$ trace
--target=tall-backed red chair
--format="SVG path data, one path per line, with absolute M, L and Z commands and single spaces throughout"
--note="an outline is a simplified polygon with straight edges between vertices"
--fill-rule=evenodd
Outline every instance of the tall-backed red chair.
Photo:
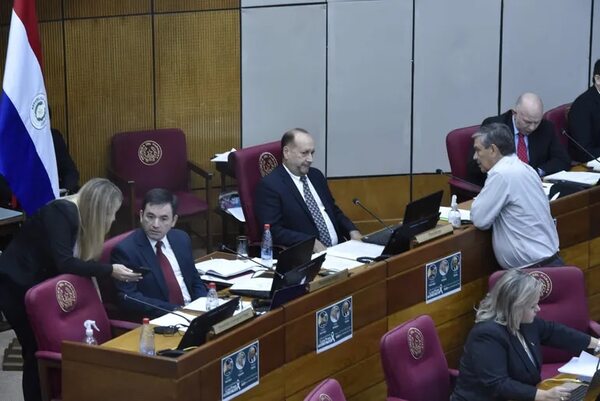
M 522 269 L 535 277 L 543 283 L 543 290 L 539 301 L 540 310 L 537 315 L 544 320 L 555 321 L 583 332 L 600 337 L 600 325 L 590 319 L 586 297 L 586 293 L 583 273 L 578 267 L 572 266 L 563 267 L 546 267 Z M 559 349 L 544 346 L 542 350 L 543 364 L 541 374 L 543 380 L 558 374 L 557 369 L 569 360 L 573 356 L 567 352 Z M 497 271 L 490 276 L 487 283 L 490 290 L 505 271 Z
M 414 319 L 406 322 L 386 333 L 381 339 L 380 346 L 381 360 L 388 390 L 387 395 L 387 401 L 447 401 L 451 393 L 451 387 L 458 372 L 448 368 L 447 362 L 432 319 L 427 315 L 422 315 Z
M 567 103 L 556 107 L 544 113 L 543 118 L 550 121 L 554 124 L 555 130 L 555 134 L 560 143 L 568 150 L 569 144 L 569 139 L 562 133 L 567 131 L 568 123 L 568 113 L 571 107 L 571 103 Z
M 113 279 L 110 277 L 98 277 L 97 281 L 101 295 L 103 304 L 109 318 L 137 322 L 141 322 L 143 317 L 144 316 L 135 315 L 121 310 L 119 306 L 118 292 L 114 284 Z M 110 263 L 110 259 L 113 248 L 120 242 L 129 236 L 134 231 L 132 230 L 126 232 L 113 237 L 104 242 L 101 255 L 99 261 L 103 263 Z
M 187 219 L 205 213 L 206 221 L 206 243 L 208 252 L 212 251 L 211 220 L 211 187 L 212 173 L 206 171 L 187 159 L 186 139 L 183 130 L 172 128 L 152 130 L 116 133 L 113 137 L 111 143 L 111 164 L 109 170 L 109 178 L 115 181 L 124 192 L 124 205 L 129 209 L 131 228 L 135 228 L 144 195 L 147 191 L 154 188 L 164 188 L 170 190 L 177 196 L 179 205 L 177 213 L 181 219 Z M 190 184 L 191 172 L 196 173 L 204 179 L 205 195 L 203 199 L 194 194 Z
M 341 387 L 338 381 L 332 378 L 330 378 L 325 380 L 319 384 L 305 397 L 304 401 L 347 401 Z
M 468 175 L 467 164 L 471 150 L 473 146 L 473 141 L 472 136 L 480 126 L 478 125 L 468 127 L 460 128 L 453 130 L 446 135 L 446 146 L 451 172 L 453 177 L 449 178 L 450 189 L 452 194 L 456 194 L 459 201 L 460 202 L 470 199 L 477 195 L 482 188 L 468 182 Z
M 129 330 L 139 326 L 133 323 L 109 320 L 100 300 L 97 289 L 90 278 L 67 274 L 63 274 L 47 280 L 29 289 L 25 296 L 25 304 L 28 318 L 34 333 L 38 347 L 36 354 L 38 361 L 41 386 L 44 400 L 60 398 L 60 377 L 61 343 L 65 341 L 82 341 L 85 335 L 85 330 L 83 324 L 85 320 L 94 320 L 100 331 L 95 331 L 94 335 L 100 345 L 113 337 L 117 332 L 112 330 Z
M 276 168 L 281 163 L 282 159 L 281 145 L 280 141 L 275 141 L 238 150 L 229 154 L 228 158 L 228 162 L 235 174 L 237 181 L 237 186 L 240 199 L 246 222 L 246 232 L 251 243 L 256 243 L 260 242 L 262 234 L 262 230 L 259 226 L 254 210 L 254 195 L 256 187 L 260 180 Z

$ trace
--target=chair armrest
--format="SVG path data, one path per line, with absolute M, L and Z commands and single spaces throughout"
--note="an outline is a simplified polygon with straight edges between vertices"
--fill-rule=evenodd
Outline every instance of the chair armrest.
M 121 186 L 124 188 L 131 185 L 135 185 L 135 181 L 124 178 L 111 168 L 107 168 L 107 177 L 112 181 L 119 186 Z
M 597 338 L 600 337 L 600 324 L 597 322 L 590 320 L 589 323 L 589 330 L 590 334 L 591 334 L 597 337 Z
M 213 172 L 208 172 L 200 167 L 200 166 L 191 161 L 188 160 L 187 163 L 188 169 L 193 172 L 203 177 L 208 181 L 212 180 L 213 176 Z
M 130 221 L 131 229 L 134 229 L 136 226 L 136 218 L 138 211 L 136 210 L 135 199 L 135 181 L 126 179 L 110 168 L 107 168 L 107 174 L 108 178 L 116 184 L 124 192 L 123 196 L 129 200 L 130 213 Z
M 46 361 L 48 366 L 53 367 L 60 367 L 60 364 L 62 360 L 62 354 L 58 352 L 48 351 L 37 351 L 36 350 L 35 355 L 38 359 L 42 359 Z
M 453 178 L 449 178 L 448 182 L 451 186 L 462 189 L 463 190 L 477 194 L 481 191 L 482 188 L 480 186 Z
M 115 320 L 111 319 L 110 322 L 113 337 L 119 336 L 140 326 L 140 324 L 121 320 Z

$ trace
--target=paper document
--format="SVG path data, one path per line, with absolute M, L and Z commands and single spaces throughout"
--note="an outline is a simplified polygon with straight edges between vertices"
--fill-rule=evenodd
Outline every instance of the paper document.
M 236 290 L 245 291 L 270 291 L 272 287 L 273 278 L 256 277 L 250 279 L 242 280 L 234 284 L 230 289 L 234 291 Z
M 450 207 L 440 206 L 439 210 L 440 214 L 440 220 L 443 220 L 448 221 L 448 216 L 449 212 L 451 209 Z M 471 220 L 470 215 L 470 210 L 460 209 L 458 209 L 461 215 L 461 220 L 469 221 Z
M 359 257 L 369 257 L 374 258 L 381 255 L 384 248 L 384 246 L 366 243 L 361 241 L 354 240 L 350 240 L 328 248 L 327 251 L 327 256 L 326 260 L 331 256 L 348 259 L 355 260 Z
M 16 211 L 11 209 L 1 208 L 0 206 L 0 220 L 2 220 L 17 217 L 23 215 L 23 213 L 19 211 Z
M 239 207 L 233 207 L 225 209 L 226 212 L 231 215 L 236 219 L 241 222 L 245 222 L 245 215 L 244 215 L 242 207 L 241 206 Z
M 228 278 L 245 273 L 265 269 L 258 265 L 248 260 L 240 259 L 229 260 L 227 259 L 212 259 L 201 262 L 195 264 L 196 268 L 200 274 L 204 274 L 216 276 L 223 278 Z
M 219 285 L 230 286 L 234 284 L 239 281 L 249 279 L 255 273 L 252 271 L 245 274 L 228 278 L 224 278 L 207 274 L 201 275 L 201 280 L 208 283 L 213 282 Z
M 557 370 L 561 373 L 571 374 L 575 375 L 580 376 L 586 381 L 590 381 L 594 374 L 598 365 L 598 358 L 584 351 L 582 351 L 579 357 L 573 357 L 571 360 Z
M 355 260 L 343 258 L 338 257 L 327 254 L 324 262 L 321 268 L 327 270 L 335 271 L 338 272 L 346 269 L 350 270 L 357 267 L 364 265 L 364 263 Z M 313 254 L 312 259 L 313 259 L 328 251 L 324 251 L 319 253 Z
M 199 312 L 206 312 L 206 297 L 202 297 L 193 301 L 184 307 L 184 309 Z M 234 314 L 236 314 L 240 311 L 250 306 L 252 304 L 249 302 L 240 301 L 240 306 Z M 219 306 L 231 300 L 229 299 L 219 298 Z
M 166 314 L 157 318 L 150 320 L 150 324 L 161 326 L 187 325 L 190 323 L 181 317 L 184 316 L 190 321 L 194 319 L 196 316 L 178 311 L 176 313 L 181 316 L 176 315 L 172 313 Z
M 211 162 L 228 162 L 228 157 L 231 152 L 235 152 L 236 150 L 237 149 L 233 148 L 229 151 L 228 151 L 221 153 L 217 153 L 211 160 Z
M 588 172 L 578 172 L 570 171 L 568 172 L 563 170 L 557 173 L 549 175 L 544 177 L 544 181 L 551 182 L 558 182 L 563 181 L 576 183 L 584 185 L 593 186 L 597 184 L 600 179 L 600 173 Z

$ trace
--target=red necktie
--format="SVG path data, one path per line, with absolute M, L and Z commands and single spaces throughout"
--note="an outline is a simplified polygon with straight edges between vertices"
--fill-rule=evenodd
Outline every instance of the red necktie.
M 528 163 L 528 158 L 527 149 L 524 138 L 524 134 L 518 133 L 517 155 L 520 160 L 525 163 Z
M 168 259 L 162 251 L 162 241 L 158 241 L 155 246 L 156 246 L 156 253 L 167 287 L 169 295 L 169 302 L 173 304 L 182 305 L 184 304 L 183 296 L 180 288 L 170 263 Z

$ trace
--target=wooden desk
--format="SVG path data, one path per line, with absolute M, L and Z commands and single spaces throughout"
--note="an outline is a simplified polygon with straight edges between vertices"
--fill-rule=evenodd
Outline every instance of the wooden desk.
M 260 384 L 235 400 L 301 400 L 318 382 L 330 376 L 340 380 L 348 400 L 372 400 L 385 398 L 386 390 L 379 355 L 379 340 L 385 332 L 410 318 L 426 313 L 434 318 L 450 367 L 457 367 L 466 335 L 473 325 L 473 308 L 487 292 L 487 276 L 498 268 L 491 245 L 491 234 L 468 226 L 438 240 L 376 264 L 354 271 L 350 277 L 291 302 L 279 309 L 254 319 L 176 360 L 160 357 L 147 357 L 135 353 L 107 347 L 89 347 L 79 343 L 63 343 L 63 397 L 64 401 L 129 400 L 218 400 L 220 392 L 220 358 L 255 340 L 260 341 Z M 594 188 L 552 202 L 551 209 L 557 220 L 562 256 L 568 263 L 577 265 L 585 271 L 591 318 L 600 319 L 600 188 Z M 353 296 L 354 333 L 351 339 L 332 349 L 315 354 L 315 311 L 349 295 Z M 430 304 L 424 302 L 424 264 L 457 252 L 462 251 L 462 291 Z M 135 333 L 130 333 L 132 343 L 138 340 Z

